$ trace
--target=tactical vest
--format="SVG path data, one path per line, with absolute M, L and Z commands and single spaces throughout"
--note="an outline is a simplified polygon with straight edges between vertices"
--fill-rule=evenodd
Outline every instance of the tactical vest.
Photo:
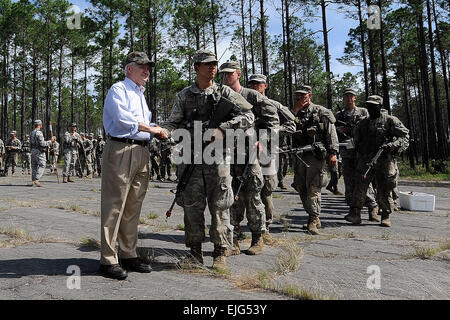
M 388 141 L 392 141 L 392 137 L 389 130 L 389 126 L 388 115 L 382 114 L 378 119 L 374 120 L 367 118 L 362 121 L 360 125 L 360 134 L 362 137 L 358 152 L 364 154 L 369 154 L 377 151 L 384 143 Z
M 31 145 L 30 141 L 24 141 L 22 145 L 22 153 L 31 153 Z
M 304 146 L 312 144 L 316 142 L 325 142 L 325 135 L 328 130 L 328 122 L 324 121 L 324 116 L 320 115 L 320 110 L 318 110 L 312 103 L 308 108 L 300 110 L 296 115 L 296 129 L 297 133 L 293 134 L 293 147 L 299 147 Z
M 45 147 L 41 146 L 40 140 L 38 139 L 37 134 L 38 130 L 33 130 L 30 135 L 30 144 L 32 149 L 36 149 L 40 151 L 41 152 L 45 152 L 47 148 L 45 145 Z

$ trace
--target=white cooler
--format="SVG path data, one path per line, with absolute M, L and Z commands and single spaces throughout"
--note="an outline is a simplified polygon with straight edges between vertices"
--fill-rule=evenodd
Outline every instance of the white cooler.
M 435 195 L 418 192 L 399 192 L 399 196 L 400 204 L 401 208 L 406 209 L 412 211 L 435 211 Z

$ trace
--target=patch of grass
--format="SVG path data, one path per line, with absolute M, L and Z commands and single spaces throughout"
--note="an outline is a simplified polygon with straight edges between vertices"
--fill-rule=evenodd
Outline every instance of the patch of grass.
M 184 225 L 180 224 L 179 223 L 176 227 L 176 230 L 184 230 Z
M 83 237 L 80 241 L 80 246 L 86 247 L 90 247 L 99 248 L 101 247 L 100 241 L 96 239 L 89 237 Z
M 413 244 L 414 250 L 416 252 L 410 253 L 412 254 L 407 255 L 407 258 L 417 258 L 425 260 L 427 259 L 431 259 L 440 253 L 444 251 L 450 250 L 450 238 L 447 238 L 447 239 L 440 243 L 439 247 L 422 247 L 415 244 Z
M 151 220 L 152 219 L 157 219 L 159 217 L 158 214 L 157 214 L 152 211 L 146 216 L 146 218 Z
M 74 205 L 70 205 L 69 208 L 71 211 L 78 212 L 84 214 L 89 214 L 89 211 L 84 209 L 78 205 L 76 204 L 72 204 Z
M 426 172 L 426 168 L 425 168 L 420 165 L 414 169 L 410 168 L 408 161 L 399 161 L 398 164 L 400 175 L 401 178 L 411 180 L 437 181 L 450 181 L 450 173 L 442 173 Z M 433 171 L 432 167 L 429 168 Z M 448 160 L 447 163 L 448 165 Z
M 6 235 L 7 236 L 15 240 L 18 240 L 28 242 L 32 240 L 32 238 L 28 230 L 19 229 L 19 228 L 10 226 L 12 227 L 2 228 L 0 228 L 0 234 Z
M 277 193 L 273 193 L 272 196 L 274 199 L 278 199 L 283 200 L 285 197 L 282 195 Z
M 161 188 L 161 186 L 155 184 L 151 186 L 153 187 L 151 188 Z
M 146 219 L 141 217 L 139 219 L 139 224 L 146 224 Z
M 390 233 L 384 233 L 381 235 L 381 239 L 384 240 L 389 240 L 390 238 Z
M 294 272 L 298 271 L 300 265 L 300 261 L 303 255 L 301 247 L 295 242 L 290 241 L 283 248 L 282 246 L 283 251 L 277 258 L 277 265 L 275 271 L 274 269 L 275 274 L 280 275 Z

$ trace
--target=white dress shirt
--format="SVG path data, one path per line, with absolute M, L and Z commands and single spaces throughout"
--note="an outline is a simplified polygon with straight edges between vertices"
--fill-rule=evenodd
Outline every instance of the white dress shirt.
M 134 81 L 126 77 L 124 81 L 116 83 L 110 88 L 106 97 L 103 112 L 103 125 L 107 134 L 113 137 L 124 138 L 139 140 L 151 140 L 151 134 L 147 132 L 142 132 L 138 131 L 138 121 L 151 126 L 155 126 L 151 122 L 152 115 L 147 105 L 144 94 L 145 88 L 137 85 Z

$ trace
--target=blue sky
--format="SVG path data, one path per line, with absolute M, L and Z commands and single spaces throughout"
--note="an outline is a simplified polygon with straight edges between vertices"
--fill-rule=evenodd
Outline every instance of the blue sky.
M 350 28 L 353 28 L 359 23 L 355 20 L 346 18 L 344 12 L 338 12 L 335 5 L 330 4 L 327 8 L 327 26 L 330 31 L 328 35 L 329 43 L 330 59 L 331 69 L 335 76 L 342 75 L 346 72 L 356 73 L 362 69 L 359 67 L 352 67 L 343 65 L 335 59 L 343 55 L 345 44 L 348 38 L 347 35 Z M 266 13 L 269 17 L 268 28 L 268 32 L 274 35 L 281 34 L 281 25 L 280 16 L 275 10 L 273 4 L 279 5 L 279 0 L 265 1 Z M 225 51 L 229 44 L 231 37 L 222 39 L 219 43 L 218 56 L 221 57 L 220 63 L 225 62 L 232 53 Z M 317 9 L 317 17 L 313 23 L 305 24 L 312 32 L 322 30 L 321 12 Z M 79 0 L 70 1 L 79 7 L 82 13 L 90 6 L 89 1 Z M 319 43 L 323 43 L 323 35 L 319 32 L 314 35 Z M 257 10 L 259 10 L 259 5 L 256 4 Z

